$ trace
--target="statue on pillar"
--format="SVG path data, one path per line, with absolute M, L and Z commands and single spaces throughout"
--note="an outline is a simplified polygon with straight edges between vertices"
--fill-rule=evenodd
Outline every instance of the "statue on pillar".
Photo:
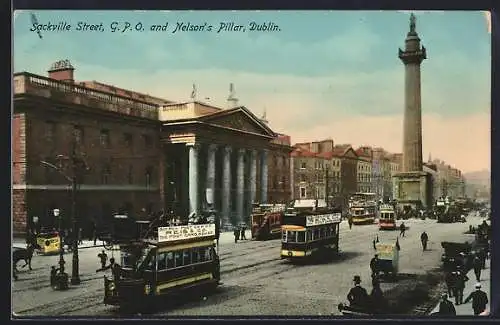
M 410 19 L 410 33 L 415 33 L 416 31 L 416 18 L 414 14 L 412 13 L 411 12 Z

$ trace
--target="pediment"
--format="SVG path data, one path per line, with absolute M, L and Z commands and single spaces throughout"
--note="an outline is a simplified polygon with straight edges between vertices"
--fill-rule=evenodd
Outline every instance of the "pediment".
M 274 136 L 274 132 L 264 125 L 264 123 L 259 121 L 252 113 L 247 110 L 243 108 L 239 108 L 205 116 L 200 119 L 202 121 L 206 123 L 214 125 L 252 133 L 261 135 L 266 136 Z
M 344 156 L 348 158 L 357 158 L 357 156 L 355 152 L 352 148 L 350 148 L 345 152 Z

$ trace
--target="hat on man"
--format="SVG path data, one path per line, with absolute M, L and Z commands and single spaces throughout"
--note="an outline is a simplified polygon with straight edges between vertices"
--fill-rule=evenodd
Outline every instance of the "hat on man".
M 475 286 L 476 289 L 480 289 L 481 288 L 481 284 L 480 283 L 476 283 Z
M 361 281 L 361 279 L 359 275 L 355 275 L 353 279 L 354 282 L 356 283 L 360 283 Z

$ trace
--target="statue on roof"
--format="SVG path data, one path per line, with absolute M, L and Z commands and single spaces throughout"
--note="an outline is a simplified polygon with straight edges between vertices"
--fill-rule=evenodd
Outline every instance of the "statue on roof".
M 414 14 L 412 13 L 411 12 L 410 19 L 410 33 L 415 33 L 416 31 L 416 18 Z

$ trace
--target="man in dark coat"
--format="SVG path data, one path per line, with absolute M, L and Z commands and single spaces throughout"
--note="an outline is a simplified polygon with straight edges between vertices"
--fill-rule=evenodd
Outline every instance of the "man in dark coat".
M 347 296 L 348 301 L 350 302 L 350 306 L 353 307 L 365 308 L 367 305 L 368 300 L 369 302 L 369 297 L 367 291 L 359 284 L 361 283 L 361 279 L 359 275 L 355 275 L 353 280 L 354 284 L 354 287 L 350 289 L 350 290 Z
M 427 233 L 424 231 L 421 235 L 420 240 L 421 238 L 422 247 L 424 252 L 427 249 L 428 237 Z
M 455 277 L 452 273 L 452 272 L 447 271 L 445 275 L 445 281 L 447 288 L 447 293 L 450 298 L 454 297 L 453 296 L 453 289 L 455 285 L 455 281 L 456 281 Z
M 348 219 L 348 220 L 349 229 L 353 229 L 352 228 L 353 223 L 352 216 L 349 216 Z
M 370 267 L 372 274 L 372 278 L 378 276 L 379 270 L 379 263 L 378 254 L 375 254 L 373 258 L 371 259 L 370 263 Z
M 235 227 L 233 232 L 234 236 L 235 243 L 237 243 L 238 240 L 240 235 L 240 229 L 239 231 L 238 227 Z
M 465 284 L 469 279 L 465 273 L 465 272 L 458 270 L 454 273 L 456 273 L 456 277 L 454 294 L 455 298 L 455 304 L 458 305 L 463 303 L 463 293 L 465 288 Z
M 471 292 L 470 295 L 465 299 L 464 303 L 468 303 L 472 298 L 472 306 L 474 313 L 474 315 L 478 315 L 485 311 L 486 307 L 488 303 L 488 299 L 487 294 L 483 291 L 481 289 L 481 285 L 482 284 L 478 283 L 475 285 L 476 291 Z
M 476 279 L 477 282 L 480 282 L 481 272 L 483 264 L 479 256 L 475 256 L 473 260 L 473 266 L 474 272 Z
M 375 313 L 382 313 L 387 312 L 388 303 L 386 298 L 384 296 L 380 286 L 380 282 L 378 278 L 374 277 L 372 281 L 372 290 L 370 294 L 371 305 Z
M 404 223 L 405 222 L 401 223 L 400 228 L 400 235 L 401 237 L 405 237 L 405 235 L 406 227 Z
M 241 240 L 246 240 L 246 233 L 245 235 L 246 229 L 246 225 L 242 224 L 241 227 L 241 237 L 240 235 Z
M 440 315 L 451 316 L 453 315 L 454 317 L 456 314 L 456 310 L 452 302 L 448 300 L 448 297 L 446 293 L 443 293 L 440 301 L 438 314 Z

